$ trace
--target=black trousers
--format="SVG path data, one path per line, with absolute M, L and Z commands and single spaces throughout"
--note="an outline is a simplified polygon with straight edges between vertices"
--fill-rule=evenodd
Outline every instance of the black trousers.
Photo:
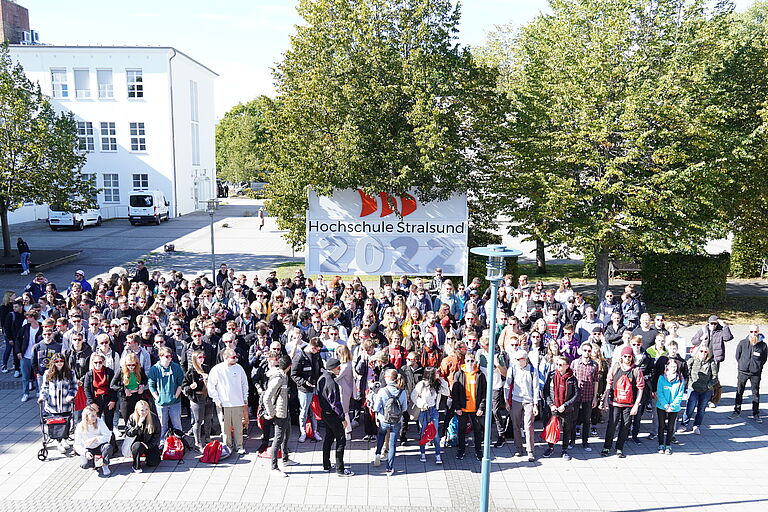
M 558 417 L 560 421 L 562 450 L 565 452 L 568 448 L 570 443 L 573 438 L 573 432 L 575 429 L 573 418 L 574 418 L 573 411 L 566 410 L 562 413 L 555 413 Z M 550 448 L 554 447 L 554 444 L 548 443 Z
M 506 433 L 510 426 L 510 414 L 506 407 L 506 401 L 504 395 L 504 388 L 492 390 L 492 410 L 499 440 L 505 437 Z
M 576 402 L 573 413 L 573 417 L 571 433 L 571 439 L 576 441 L 575 431 L 577 426 L 581 426 L 581 440 L 583 445 L 588 444 L 589 433 L 593 411 L 592 408 L 592 401 L 588 402 Z
M 632 417 L 630 414 L 632 407 L 620 407 L 610 406 L 609 413 L 609 419 L 603 449 L 610 449 L 613 443 L 613 439 L 616 432 L 616 428 L 619 428 L 618 438 L 616 444 L 616 450 L 623 450 L 627 438 L 631 427 Z
M 137 469 L 140 468 L 140 459 L 141 455 L 145 455 L 146 459 L 146 465 L 149 467 L 157 466 L 159 464 L 161 457 L 161 453 L 158 446 L 145 447 L 143 443 L 137 442 L 135 441 L 131 446 L 131 450 L 133 461 L 133 468 Z
M 330 456 L 331 448 L 334 442 L 336 443 L 336 469 L 337 473 L 343 473 L 345 468 L 343 459 L 346 442 L 345 431 L 342 423 L 342 419 L 336 414 L 323 411 L 323 421 L 326 426 L 326 430 L 323 445 L 323 468 L 327 470 L 331 467 Z
M 112 430 L 113 426 L 114 416 L 115 410 L 117 406 L 117 403 L 115 403 L 115 407 L 110 410 L 109 407 L 109 403 L 107 395 L 99 395 L 95 397 L 94 402 L 99 408 L 99 416 L 103 418 L 106 425 L 108 429 Z M 124 420 L 127 422 L 127 415 Z
M 474 443 L 475 453 L 482 457 L 483 450 L 482 447 L 484 431 L 482 418 L 477 416 L 476 412 L 462 412 L 458 417 L 458 452 L 464 452 L 466 447 L 466 430 L 468 422 L 471 422 L 471 426 L 473 435 Z
M 121 397 L 119 402 L 120 410 L 120 414 L 126 424 L 127 424 L 128 418 L 134 411 L 137 402 L 143 399 L 143 396 L 137 393 L 134 393 L 129 396 L 125 397 Z
M 658 444 L 667 446 L 671 445 L 674 432 L 675 424 L 678 412 L 668 412 L 665 410 L 657 408 L 658 424 Z
M 272 448 L 272 455 L 271 457 L 272 469 L 278 469 L 278 451 L 282 451 L 282 460 L 285 461 L 289 460 L 288 439 L 290 435 L 291 428 L 290 417 L 284 418 L 274 418 L 274 420 L 269 420 L 271 424 L 274 424 L 275 433 L 275 437 Z
M 760 385 L 761 375 L 742 372 L 738 372 L 735 405 L 735 412 L 741 412 L 743 397 L 746 388 L 746 384 L 749 380 L 752 394 L 752 411 L 753 415 L 759 415 L 760 391 Z

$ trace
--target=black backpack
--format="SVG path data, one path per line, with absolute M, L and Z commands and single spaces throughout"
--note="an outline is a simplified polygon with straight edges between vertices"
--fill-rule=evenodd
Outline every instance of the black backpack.
M 399 423 L 402 419 L 403 410 L 399 398 L 402 392 L 402 389 L 395 396 L 391 395 L 388 389 L 384 388 L 384 391 L 387 395 L 387 399 L 384 406 L 384 421 L 391 424 Z

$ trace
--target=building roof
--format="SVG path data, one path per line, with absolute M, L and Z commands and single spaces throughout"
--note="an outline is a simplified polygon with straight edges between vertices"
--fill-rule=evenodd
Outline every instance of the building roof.
M 173 47 L 167 46 L 143 46 L 121 45 L 77 46 L 79 45 L 52 45 L 45 44 L 41 45 L 9 45 L 9 47 L 16 49 L 16 48 L 28 50 L 66 49 L 96 50 L 124 49 L 129 50 L 133 49 L 140 50 L 154 50 L 173 51 L 185 57 L 189 60 L 217 77 L 220 76 L 216 72 L 191 57 L 185 53 Z

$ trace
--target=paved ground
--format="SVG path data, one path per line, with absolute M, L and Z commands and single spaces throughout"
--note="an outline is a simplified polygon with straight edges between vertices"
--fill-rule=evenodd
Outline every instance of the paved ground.
M 153 471 L 133 475 L 127 462 L 116 459 L 115 474 L 107 479 L 78 467 L 75 460 L 53 453 L 47 462 L 37 461 L 40 433 L 35 402 L 20 404 L 20 380 L 0 374 L 0 511 L 197 510 L 333 511 L 410 512 L 477 509 L 479 498 L 479 463 L 470 458 L 457 462 L 454 449 L 448 449 L 443 466 L 418 462 L 417 447 L 398 449 L 397 474 L 387 479 L 383 467 L 371 467 L 371 444 L 358 440 L 363 433 L 357 432 L 346 457 L 357 476 L 346 480 L 321 472 L 321 445 L 313 443 L 298 444 L 294 433 L 291 448 L 301 465 L 290 469 L 289 479 L 270 479 L 267 463 L 251 453 L 216 466 L 200 464 L 190 455 L 182 466 L 166 461 Z M 627 446 L 628 459 L 600 458 L 597 449 L 589 454 L 577 448 L 570 463 L 559 458 L 541 459 L 531 464 L 514 458 L 508 445 L 493 452 L 492 496 L 495 510 L 633 510 L 768 511 L 768 483 L 764 478 L 768 444 L 768 423 L 759 426 L 750 420 L 731 421 L 726 418 L 733 405 L 733 386 L 726 386 L 722 405 L 707 412 L 703 435 L 683 434 L 673 456 L 657 455 L 653 440 Z M 45 226 L 24 226 L 24 235 L 33 248 L 83 247 L 85 253 L 80 261 L 46 273 L 53 280 L 64 285 L 77 268 L 84 268 L 90 278 L 172 242 L 181 253 L 157 261 L 150 266 L 193 273 L 209 269 L 208 216 L 194 214 L 160 226 L 132 227 L 122 220 L 82 232 L 49 232 Z M 242 216 L 246 210 L 255 211 L 254 203 L 235 201 L 216 215 L 217 252 L 239 269 L 262 270 L 292 255 L 268 218 L 264 232 L 259 233 L 255 219 Z M 735 383 L 734 344 L 720 374 L 725 385 Z M 0 286 L 17 289 L 27 282 L 25 277 L 0 275 Z M 246 447 L 252 450 L 258 445 L 259 430 L 253 427 Z M 736 326 L 737 340 L 746 334 L 746 326 Z

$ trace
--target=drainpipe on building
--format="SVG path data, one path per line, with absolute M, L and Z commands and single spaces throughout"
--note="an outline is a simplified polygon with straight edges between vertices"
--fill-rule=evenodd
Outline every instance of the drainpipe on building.
M 172 154 L 173 166 L 173 207 L 174 217 L 178 217 L 178 205 L 177 182 L 176 154 L 175 141 L 175 124 L 174 107 L 173 84 L 173 74 L 171 61 L 176 57 L 177 53 L 176 48 L 171 48 L 173 53 L 169 59 L 169 85 L 170 95 L 171 117 Z

